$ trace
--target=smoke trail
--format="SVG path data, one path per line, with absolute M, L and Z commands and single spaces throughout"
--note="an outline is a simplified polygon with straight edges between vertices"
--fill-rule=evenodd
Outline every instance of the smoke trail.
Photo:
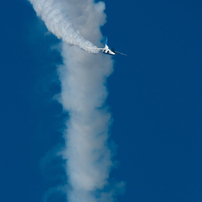
M 112 165 L 111 154 L 107 144 L 108 136 L 108 129 L 110 122 L 111 116 L 104 105 L 105 100 L 107 95 L 107 91 L 105 86 L 106 78 L 113 72 L 113 62 L 110 56 L 102 54 L 90 54 L 81 50 L 93 45 L 89 42 L 84 40 L 85 39 L 74 30 L 77 29 L 85 37 L 96 43 L 102 36 L 99 28 L 105 23 L 106 17 L 104 13 L 105 5 L 103 2 L 96 3 L 92 0 L 31 0 L 38 15 L 40 15 L 45 22 L 48 28 L 59 38 L 63 38 L 62 49 L 63 65 L 59 66 L 58 72 L 61 83 L 61 92 L 59 100 L 63 107 L 63 109 L 69 113 L 70 117 L 66 122 L 67 129 L 64 133 L 65 142 L 66 142 L 65 148 L 62 152 L 62 156 L 66 161 L 66 171 L 68 178 L 66 193 L 70 202 L 96 202 L 113 201 L 113 191 L 106 191 L 110 169 Z M 72 46 L 68 44 L 74 44 L 79 46 Z M 123 185 L 118 184 L 119 188 Z
M 70 201 L 88 202 L 95 201 L 90 193 L 98 189 L 102 189 L 106 185 L 111 165 L 112 165 L 110 152 L 107 147 L 108 129 L 110 118 L 110 114 L 104 109 L 102 107 L 107 94 L 106 89 L 104 85 L 106 77 L 112 72 L 112 62 L 109 58 L 105 58 L 101 55 L 96 56 L 85 53 L 77 48 L 72 48 L 63 43 L 63 50 L 62 54 L 64 58 L 64 66 L 61 67 L 59 71 L 62 87 L 61 98 L 61 102 L 65 110 L 68 110 L 70 114 L 70 120 L 67 121 L 67 127 L 68 129 L 65 135 L 66 143 L 66 150 L 64 153 L 64 158 L 67 159 L 67 171 L 72 189 L 69 193 Z
M 82 49 L 91 53 L 98 53 L 98 50 L 94 49 L 91 49 L 96 47 L 91 42 L 87 40 L 81 35 L 79 31 L 75 29 L 70 19 L 75 16 L 69 16 L 72 12 L 70 4 L 75 4 L 75 2 L 83 4 L 82 3 L 86 1 L 79 1 L 81 2 L 76 1 L 66 0 L 28 0 L 32 3 L 35 10 L 38 16 L 40 16 L 45 23 L 49 31 L 50 31 L 60 39 L 61 39 L 69 44 L 76 45 L 80 47 Z M 82 13 L 79 15 L 82 16 Z M 83 30 L 81 30 L 82 34 Z

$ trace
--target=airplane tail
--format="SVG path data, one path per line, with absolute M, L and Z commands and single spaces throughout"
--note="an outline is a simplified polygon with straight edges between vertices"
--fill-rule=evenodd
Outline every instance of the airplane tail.
M 106 41 L 104 49 L 107 49 L 108 47 L 107 43 L 108 41 L 108 37 L 106 37 Z

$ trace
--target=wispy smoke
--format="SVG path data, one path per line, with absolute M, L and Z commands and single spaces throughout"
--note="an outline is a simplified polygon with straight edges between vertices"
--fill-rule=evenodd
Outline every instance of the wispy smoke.
M 42 17 L 41 18 L 45 23 L 49 31 L 50 31 L 60 39 L 61 39 L 69 44 L 76 45 L 80 47 L 82 49 L 91 53 L 98 53 L 98 50 L 94 49 L 91 49 L 96 47 L 89 41 L 84 38 L 80 33 L 84 32 L 84 30 L 76 26 L 77 25 L 74 26 L 72 22 L 72 18 L 74 18 L 74 15 L 70 15 L 78 11 L 76 11 L 73 6 L 73 10 L 71 10 L 72 6 L 73 5 L 79 4 L 80 6 L 87 1 L 67 0 L 30 0 L 38 16 Z M 84 9 L 80 15 L 80 19 L 78 20 L 83 21 L 82 16 L 85 11 Z M 84 22 L 87 23 L 89 22 Z
M 109 174 L 112 164 L 111 157 L 111 153 L 108 147 L 108 128 L 112 117 L 104 105 L 105 100 L 107 96 L 107 92 L 105 84 L 107 77 L 113 72 L 113 62 L 110 56 L 102 54 L 90 54 L 80 49 L 90 51 L 87 47 L 93 47 L 93 44 L 85 39 L 90 39 L 93 43 L 97 43 L 102 36 L 99 28 L 105 23 L 106 17 L 104 13 L 105 5 L 103 2 L 96 3 L 92 0 L 30 0 L 39 16 L 45 21 L 47 28 L 59 38 L 63 39 L 62 48 L 63 65 L 58 67 L 58 72 L 61 83 L 61 92 L 59 101 L 62 105 L 64 110 L 68 112 L 70 117 L 66 123 L 67 128 L 64 134 L 66 144 L 65 148 L 62 152 L 62 156 L 66 161 L 66 171 L 68 178 L 68 187 L 66 190 L 69 202 L 96 202 L 113 201 L 113 192 L 106 189 L 108 182 Z M 72 46 L 68 44 L 73 44 L 78 46 Z M 122 184 L 117 185 L 120 188 Z

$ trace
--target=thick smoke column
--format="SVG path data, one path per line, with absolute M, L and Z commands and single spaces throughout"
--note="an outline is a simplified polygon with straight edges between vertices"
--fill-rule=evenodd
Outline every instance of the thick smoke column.
M 58 66 L 58 72 L 61 83 L 61 92 L 59 101 L 62 105 L 64 110 L 69 112 L 70 117 L 66 122 L 67 129 L 64 133 L 65 143 L 65 148 L 62 152 L 62 156 L 66 161 L 66 171 L 68 178 L 66 192 L 69 202 L 109 202 L 113 201 L 113 192 L 106 189 L 107 188 L 110 169 L 112 165 L 111 154 L 107 144 L 108 136 L 108 129 L 110 122 L 111 116 L 107 109 L 103 106 L 107 95 L 107 91 L 105 86 L 106 78 L 110 75 L 113 70 L 113 62 L 110 56 L 102 54 L 90 54 L 80 49 L 88 50 L 86 48 L 93 45 L 88 41 L 86 41 L 83 37 L 97 43 L 102 36 L 100 32 L 100 27 L 106 22 L 106 15 L 104 14 L 105 4 L 102 2 L 96 3 L 92 0 L 31 0 L 37 13 L 45 22 L 49 30 L 59 38 L 63 38 L 62 49 L 63 65 Z M 68 44 L 73 44 L 79 46 L 72 46 Z
M 83 50 L 87 51 L 91 53 L 98 53 L 98 51 L 94 49 L 90 49 L 96 47 L 91 42 L 87 40 L 83 37 L 82 36 L 78 30 L 79 29 L 76 30 L 72 23 L 72 22 L 70 14 L 72 12 L 69 5 L 73 3 L 74 4 L 80 3 L 76 0 L 45 0 L 30 0 L 38 16 L 40 16 L 45 23 L 49 31 L 50 31 L 60 39 L 61 39 L 69 44 L 76 45 L 83 49 Z M 81 2 L 81 4 L 86 1 L 79 1 Z
M 96 190 L 102 190 L 107 183 L 109 175 L 110 168 L 112 164 L 111 159 L 111 153 L 107 147 L 108 131 L 108 127 L 110 119 L 110 114 L 102 107 L 107 94 L 106 89 L 104 85 L 106 77 L 112 72 L 112 62 L 109 58 L 105 58 L 101 55 L 96 55 L 89 54 L 75 47 L 73 48 L 63 43 L 63 50 L 62 54 L 64 58 L 64 65 L 60 67 L 59 72 L 62 87 L 61 98 L 61 102 L 65 110 L 68 110 L 70 115 L 70 120 L 67 121 L 67 130 L 64 136 L 66 140 L 66 148 L 63 153 L 64 159 L 67 159 L 67 172 L 71 188 L 68 192 L 69 199 L 73 202 L 93 202 L 98 201 L 93 194 Z M 110 201 L 111 194 L 103 194 L 99 196 L 101 201 L 107 198 L 107 201 Z M 103 195 L 105 198 L 102 199 Z

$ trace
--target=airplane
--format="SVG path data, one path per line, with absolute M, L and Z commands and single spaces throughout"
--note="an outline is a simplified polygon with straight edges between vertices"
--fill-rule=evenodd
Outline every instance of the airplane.
M 115 55 L 117 53 L 121 54 L 125 56 L 127 56 L 127 55 L 120 52 L 114 50 L 114 48 L 112 48 L 110 49 L 107 44 L 108 38 L 106 38 L 106 40 L 105 47 L 103 48 L 92 48 L 95 49 L 102 51 L 104 54 Z

